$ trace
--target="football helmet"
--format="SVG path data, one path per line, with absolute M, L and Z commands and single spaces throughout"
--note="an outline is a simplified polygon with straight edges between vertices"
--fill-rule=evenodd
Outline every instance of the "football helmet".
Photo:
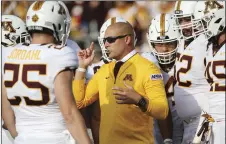
M 222 31 L 225 26 L 224 19 L 225 21 L 225 2 L 223 1 L 215 1 L 217 0 L 212 1 L 208 0 L 209 1 L 201 1 L 197 2 L 194 13 L 194 18 L 193 22 L 195 27 L 199 29 L 200 30 L 196 32 L 196 34 L 200 34 L 201 33 L 205 34 L 206 38 L 208 39 L 213 36 L 219 33 L 218 30 L 221 31 Z M 214 21 L 216 21 L 218 20 L 219 22 L 214 23 Z M 210 23 L 212 21 L 211 25 L 210 27 Z M 213 22 L 212 20 L 213 18 Z M 214 29 L 213 27 L 214 25 Z
M 159 63 L 162 64 L 170 64 L 175 61 L 176 57 L 176 53 L 179 46 L 180 40 L 179 42 L 180 34 L 180 33 L 178 29 L 176 30 L 175 31 L 174 26 L 176 23 L 173 15 L 167 14 L 161 14 L 152 19 L 151 24 L 149 27 L 149 29 L 147 35 L 147 39 L 152 52 L 157 58 Z M 176 42 L 177 44 L 177 46 L 172 51 L 168 52 L 157 52 L 154 45 L 157 43 L 170 43 L 172 42 Z
M 29 33 L 36 32 L 34 31 L 39 31 L 43 32 L 43 31 L 52 33 L 57 43 L 62 45 L 63 46 L 65 45 L 70 32 L 70 30 L 71 18 L 67 8 L 63 2 L 59 1 L 36 1 L 29 7 L 26 18 L 26 23 L 28 30 Z
M 223 8 L 218 10 L 214 12 L 213 12 L 210 14 L 212 18 L 207 28 L 209 30 L 206 32 L 210 34 L 208 35 L 210 39 L 213 36 L 215 36 L 224 31 L 225 27 L 225 7 Z
M 16 16 L 12 15 L 2 15 L 1 28 L 2 26 L 2 40 L 1 45 L 5 47 L 11 46 L 15 45 L 19 43 L 29 43 L 30 41 L 30 35 L 27 33 L 26 26 L 23 20 Z
M 109 62 L 109 61 L 113 60 L 108 57 L 108 51 L 105 47 L 103 40 L 105 35 L 105 32 L 110 25 L 114 23 L 122 22 L 125 23 L 129 23 L 126 20 L 121 17 L 114 17 L 110 18 L 106 21 L 105 22 L 102 26 L 100 30 L 100 34 L 98 38 L 98 41 L 101 48 L 102 53 L 102 57 Z M 136 40 L 137 42 L 135 31 L 134 33 L 134 47 L 136 44 Z
M 192 22 L 194 17 L 193 15 L 195 6 L 197 2 L 198 1 L 182 1 L 180 0 L 176 2 L 174 12 L 174 16 L 176 21 L 176 25 L 174 27 L 175 29 L 179 29 L 183 39 L 187 40 L 188 39 L 193 38 L 195 37 L 194 33 L 193 24 Z M 187 22 L 184 24 L 181 23 L 181 21 L 185 20 L 185 18 Z

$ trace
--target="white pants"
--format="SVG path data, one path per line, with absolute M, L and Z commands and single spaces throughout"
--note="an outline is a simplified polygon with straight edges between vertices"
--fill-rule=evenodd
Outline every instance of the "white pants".
M 8 130 L 6 130 L 2 128 L 2 144 L 13 144 L 13 140 L 14 141 L 11 135 Z
M 197 127 L 198 129 L 199 121 L 200 117 L 193 117 L 195 118 L 190 118 L 183 120 L 184 127 L 184 131 L 182 144 L 190 144 L 192 143 L 196 133 Z
M 225 120 L 223 121 L 217 122 L 217 121 L 213 123 L 212 130 L 211 144 L 225 144 Z
M 173 144 L 181 144 L 182 141 L 184 128 L 183 127 L 183 122 L 178 116 L 176 111 L 175 111 L 173 112 L 172 113 L 173 130 Z M 163 144 L 163 139 L 161 135 L 157 121 L 156 119 L 154 122 L 154 136 L 155 144 Z

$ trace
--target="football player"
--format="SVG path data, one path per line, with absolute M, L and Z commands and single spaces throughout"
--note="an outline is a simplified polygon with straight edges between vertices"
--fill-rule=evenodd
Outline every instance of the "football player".
M 204 74 L 205 68 L 204 61 L 206 49 L 207 40 L 203 34 L 196 32 L 199 31 L 199 27 L 195 27 L 193 24 L 194 16 L 194 9 L 197 3 L 196 1 L 177 1 L 175 5 L 175 11 L 174 15 L 176 20 L 177 26 L 174 28 L 179 29 L 183 40 L 183 46 L 178 49 L 177 54 L 177 60 L 175 64 L 175 74 L 176 84 L 174 90 L 174 96 L 176 105 L 176 109 L 179 117 L 183 120 L 184 128 L 184 132 L 183 139 L 182 143 L 192 143 L 193 139 L 195 136 L 196 130 L 198 126 L 201 112 L 205 109 L 208 102 L 206 95 L 204 94 L 209 88 L 209 84 L 206 82 Z
M 160 14 L 153 18 L 149 27 L 149 30 L 147 34 L 147 38 L 151 51 L 155 56 L 158 61 L 163 77 L 165 85 L 166 92 L 168 99 L 169 107 L 171 111 L 168 116 L 166 120 L 161 120 L 155 121 L 154 128 L 155 143 L 158 144 L 181 144 L 183 136 L 183 124 L 182 120 L 178 117 L 177 112 L 175 107 L 175 103 L 173 98 L 174 94 L 173 90 L 175 82 L 174 80 L 173 73 L 174 68 L 173 67 L 175 63 L 177 50 L 180 45 L 180 39 L 179 41 L 180 35 L 179 30 L 174 30 L 175 21 L 173 15 L 169 14 Z
M 225 37 L 226 33 L 225 26 L 225 5 L 224 7 L 217 11 L 212 13 L 213 18 L 212 19 L 208 27 L 208 30 L 212 32 L 213 36 L 214 37 L 211 37 L 209 42 L 208 47 L 206 59 L 206 68 L 205 75 L 211 87 L 209 91 L 208 97 L 209 105 L 209 114 L 213 117 L 215 121 L 213 124 L 213 140 L 214 144 L 223 143 L 225 143 L 225 90 L 226 92 L 225 81 L 226 76 L 225 69 L 226 65 L 225 60 L 225 44 L 226 40 Z
M 15 117 L 15 122 L 6 125 L 8 129 L 12 129 L 12 136 L 15 136 L 14 144 L 53 144 L 57 143 L 61 144 L 70 143 L 69 136 L 64 132 L 67 128 L 71 134 L 79 143 L 90 144 L 90 140 L 87 134 L 84 122 L 76 106 L 72 90 L 72 84 L 73 74 L 71 70 L 76 67 L 76 53 L 71 48 L 64 46 L 67 39 L 67 19 L 65 7 L 62 2 L 52 1 L 36 1 L 29 7 L 26 18 L 26 26 L 32 38 L 31 44 L 28 45 L 20 44 L 15 47 L 8 47 L 7 49 L 3 49 L 3 77 L 4 81 L 3 88 L 3 113 L 12 112 L 12 110 L 8 108 L 12 106 Z M 51 44 L 56 44 L 61 45 L 53 48 Z M 3 116 L 4 121 L 7 122 L 7 118 Z
M 225 143 L 225 83 L 225 31 L 225 1 L 199 1 L 196 6 L 194 15 L 195 15 L 196 20 L 195 24 L 201 26 L 202 31 L 209 40 L 207 47 L 207 50 L 205 60 L 206 69 L 205 70 L 205 76 L 207 80 L 210 85 L 210 89 L 204 94 L 208 97 L 208 101 L 209 107 L 207 111 L 208 115 L 204 114 L 203 116 L 208 116 L 212 118 L 212 119 L 204 117 L 204 118 L 200 120 L 200 124 L 198 130 L 197 128 L 196 136 L 193 142 L 198 143 L 203 142 L 207 142 L 216 144 L 221 143 Z M 205 129 L 202 129 L 207 122 L 210 125 L 206 125 Z
M 7 48 L 5 47 L 13 46 L 20 43 L 29 43 L 30 37 L 26 30 L 25 22 L 18 17 L 13 15 L 2 15 L 1 28 L 2 26 L 2 39 L 1 44 L 2 48 Z M 5 128 L 3 124 L 2 138 L 2 142 L 5 144 L 11 144 L 13 143 L 13 139 L 6 127 Z M 4 125 L 4 120 L 3 123 Z

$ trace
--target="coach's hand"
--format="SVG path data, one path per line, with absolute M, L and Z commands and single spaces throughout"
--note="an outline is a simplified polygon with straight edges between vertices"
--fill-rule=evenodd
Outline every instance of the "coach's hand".
M 121 104 L 137 104 L 141 98 L 141 96 L 133 89 L 134 88 L 126 84 L 125 80 L 124 83 L 124 84 L 126 88 L 122 88 L 117 86 L 115 86 L 112 88 L 113 92 L 114 97 L 115 95 L 116 103 Z
M 94 56 L 94 43 L 92 42 L 89 48 L 87 48 L 83 50 L 78 51 L 77 55 L 78 57 L 79 63 L 79 67 L 82 68 L 86 68 L 92 63 Z

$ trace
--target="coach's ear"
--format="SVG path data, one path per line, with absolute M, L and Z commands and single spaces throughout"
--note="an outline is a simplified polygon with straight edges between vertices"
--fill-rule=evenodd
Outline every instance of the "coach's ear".
M 125 38 L 125 41 L 127 45 L 130 45 L 132 42 L 132 36 L 131 35 L 127 35 Z

